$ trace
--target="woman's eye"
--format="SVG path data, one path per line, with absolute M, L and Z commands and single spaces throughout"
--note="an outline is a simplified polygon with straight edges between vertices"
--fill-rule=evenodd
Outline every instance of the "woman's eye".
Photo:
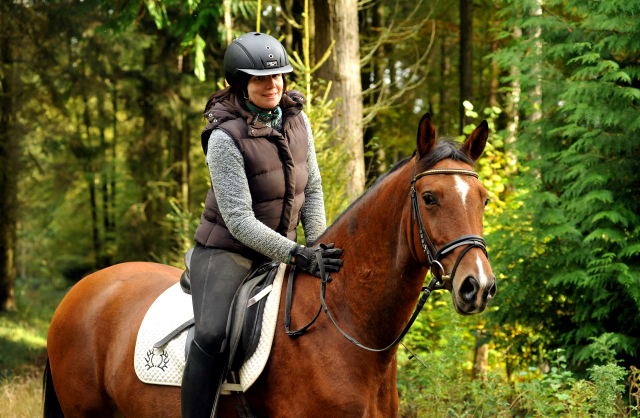
M 429 194 L 425 194 L 424 196 L 423 194 L 423 199 L 426 205 L 433 205 L 437 204 L 437 201 L 433 195 Z

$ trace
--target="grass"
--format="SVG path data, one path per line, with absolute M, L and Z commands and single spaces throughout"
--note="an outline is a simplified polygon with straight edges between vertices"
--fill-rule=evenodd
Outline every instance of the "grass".
M 0 385 L 0 418 L 30 418 L 42 416 L 42 379 L 41 375 L 28 374 L 30 375 L 14 376 L 10 378 L 5 378 Z
M 66 293 L 66 289 L 60 290 L 48 282 L 33 280 L 25 281 L 19 280 L 15 286 L 17 310 L 0 313 L 0 417 L 14 418 L 42 416 L 42 375 L 46 361 L 46 337 L 50 322 L 57 306 Z

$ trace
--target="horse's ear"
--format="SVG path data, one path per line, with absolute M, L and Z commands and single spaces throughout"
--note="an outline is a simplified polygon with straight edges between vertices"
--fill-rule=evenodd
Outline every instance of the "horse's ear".
M 419 124 L 417 138 L 417 159 L 419 160 L 428 154 L 435 147 L 436 143 L 437 136 L 434 125 L 431 121 L 429 112 L 428 112 L 423 115 Z
M 485 148 L 487 139 L 488 138 L 489 128 L 486 120 L 483 120 L 462 145 L 461 150 L 464 152 L 474 161 L 478 160 L 482 154 Z

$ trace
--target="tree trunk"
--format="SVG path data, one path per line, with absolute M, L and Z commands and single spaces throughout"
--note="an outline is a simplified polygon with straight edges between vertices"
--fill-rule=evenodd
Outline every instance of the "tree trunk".
M 109 179 L 108 175 L 109 167 L 107 155 L 107 147 L 105 135 L 105 130 L 104 126 L 100 126 L 101 138 L 101 150 L 104 156 L 100 177 L 102 189 L 102 206 L 103 220 L 104 242 L 106 248 L 107 247 L 111 237 L 109 232 L 110 230 L 111 219 L 110 206 Z M 102 266 L 106 267 L 112 264 L 108 251 L 102 251 Z M 107 114 L 106 109 L 102 108 L 105 115 Z
M 113 141 L 112 145 L 111 184 L 111 197 L 110 201 L 111 221 L 109 227 L 109 234 L 115 234 L 116 204 L 116 163 L 117 153 L 116 151 L 118 134 L 117 131 L 117 82 L 114 82 L 112 94 L 113 122 Z
M 515 65 L 511 67 L 511 74 L 514 78 L 511 84 L 511 90 L 507 97 L 507 101 L 506 112 L 509 118 L 507 129 L 508 134 L 505 143 L 511 146 L 516 142 L 518 130 L 519 130 L 519 106 L 521 91 L 520 83 L 518 78 L 519 72 L 519 68 Z M 509 164 L 506 170 L 508 174 L 517 170 L 517 155 L 512 151 L 512 147 L 507 147 L 507 159 Z M 522 31 L 519 27 L 515 27 L 513 36 L 517 39 L 522 36 Z M 514 187 L 510 185 L 509 187 Z
M 175 120 L 170 119 L 166 121 L 172 132 L 173 149 L 174 148 L 172 163 L 176 167 L 173 171 L 173 178 L 178 187 L 177 193 L 182 209 L 189 212 L 190 204 L 190 193 L 189 182 L 191 165 L 189 156 L 190 140 L 190 133 L 188 117 L 188 111 L 190 106 L 190 102 L 189 98 L 177 97 L 179 110 L 174 119 L 180 119 L 177 124 Z
M 227 46 L 230 45 L 233 40 L 233 22 L 231 14 L 231 10 L 230 6 L 231 0 L 224 0 L 223 4 L 224 10 L 224 23 L 225 33 L 224 33 Z M 260 13 L 260 11 L 257 12 Z
M 363 91 L 370 88 L 371 85 L 375 85 L 379 90 L 372 91 L 363 98 L 363 103 L 366 107 L 375 105 L 385 90 L 385 84 L 384 79 L 386 67 L 386 57 L 388 53 L 386 45 L 380 45 L 377 50 L 374 56 L 369 63 L 368 67 L 361 72 L 362 76 L 362 87 Z M 383 147 L 378 147 L 373 140 L 380 128 L 379 123 L 374 119 L 365 127 L 363 140 L 366 153 L 365 160 L 366 170 L 365 175 L 368 183 L 378 178 L 380 174 L 386 171 L 385 156 L 385 152 Z M 367 11 L 362 11 L 360 21 L 364 23 L 361 29 L 361 34 L 367 31 L 366 36 L 372 39 L 378 34 L 382 33 L 385 26 L 385 10 L 384 3 L 380 2 L 376 7 L 371 9 L 371 25 L 369 25 Z
M 357 0 L 328 0 L 315 2 L 316 52 L 316 57 L 321 57 L 330 45 L 332 40 L 336 41 L 331 56 L 327 61 L 317 72 L 317 77 L 334 82 L 329 97 L 333 99 L 340 97 L 342 101 L 338 105 L 330 122 L 331 129 L 337 128 L 337 134 L 339 139 L 346 142 L 350 158 L 346 168 L 346 190 L 349 201 L 353 201 L 363 192 L 365 184 L 365 172 L 362 122 L 363 114 L 359 46 L 358 19 Z
M 542 115 L 541 109 L 542 101 L 542 96 L 541 69 L 540 60 L 542 44 L 540 40 L 541 32 L 541 27 L 539 25 L 533 29 L 532 37 L 534 38 L 534 52 L 539 60 L 533 68 L 533 74 L 537 80 L 531 98 L 534 110 L 530 115 L 528 119 L 532 122 L 535 122 L 541 119 Z M 542 0 L 536 0 L 536 6 L 531 15 L 538 16 L 542 15 Z
M 489 106 L 493 107 L 498 105 L 497 96 L 499 85 L 499 70 L 497 61 L 493 57 L 491 60 L 491 77 L 489 87 Z M 498 44 L 497 40 L 494 40 L 491 45 L 491 53 L 495 53 L 497 50 Z
M 90 198 L 90 202 L 92 219 L 92 232 L 93 246 L 95 254 L 95 265 L 98 270 L 104 267 L 102 259 L 102 253 L 98 222 L 97 203 L 95 181 L 95 175 L 91 172 L 87 173 Z
M 449 112 L 450 99 L 450 91 L 449 80 L 451 76 L 450 43 L 449 38 L 445 33 L 441 40 L 440 74 L 439 93 L 439 111 L 440 113 L 438 119 L 441 132 L 446 135 L 450 134 L 451 122 L 451 116 Z
M 78 135 L 77 151 L 76 155 L 83 163 L 84 170 L 88 179 L 88 184 L 92 217 L 92 223 L 91 227 L 92 231 L 93 246 L 95 254 L 95 265 L 96 269 L 101 269 L 105 267 L 103 263 L 102 244 L 100 237 L 98 214 L 98 208 L 95 183 L 96 179 L 95 168 L 95 161 L 96 151 L 93 147 L 91 139 L 91 132 L 92 122 L 87 91 L 85 90 L 82 95 L 84 105 L 83 118 L 87 140 L 87 145 L 82 141 L 82 137 Z M 83 80 L 87 81 L 86 68 L 83 73 Z
M 283 23 L 281 24 L 282 32 L 284 36 L 283 43 L 288 54 L 291 54 L 293 51 L 293 27 L 289 21 L 283 18 Z M 283 11 L 286 15 L 288 17 L 292 16 L 293 0 L 280 0 L 280 6 Z
M 465 101 L 473 102 L 473 22 L 473 0 L 460 0 L 460 134 L 467 123 L 467 119 L 465 115 L 465 107 L 461 104 Z
M 15 93 L 18 81 L 17 73 L 14 68 L 11 26 L 7 21 L 10 14 L 5 2 L 2 2 L 2 10 L 0 10 L 0 66 L 0 209 L 0 311 L 15 309 L 14 288 L 16 273 L 17 219 L 18 210 L 17 187 L 17 175 L 18 143 L 14 128 L 16 110 Z
M 482 334 L 479 330 L 476 338 L 476 342 L 474 350 L 474 357 L 472 371 L 472 379 L 486 379 L 488 364 L 488 351 L 489 345 L 483 342 L 484 338 L 483 332 Z

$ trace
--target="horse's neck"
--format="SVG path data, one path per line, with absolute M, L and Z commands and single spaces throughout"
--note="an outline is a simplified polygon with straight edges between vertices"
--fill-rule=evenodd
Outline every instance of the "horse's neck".
M 322 241 L 329 242 L 336 241 L 336 245 L 344 250 L 344 266 L 327 296 L 329 308 L 336 311 L 337 322 L 345 325 L 345 330 L 362 343 L 375 348 L 383 348 L 394 340 L 407 322 L 415 305 L 426 271 L 412 256 L 407 240 L 407 221 L 410 214 L 409 191 L 411 175 L 399 170 L 369 192 L 347 212 L 341 218 Z M 405 172 L 410 167 L 404 167 Z

